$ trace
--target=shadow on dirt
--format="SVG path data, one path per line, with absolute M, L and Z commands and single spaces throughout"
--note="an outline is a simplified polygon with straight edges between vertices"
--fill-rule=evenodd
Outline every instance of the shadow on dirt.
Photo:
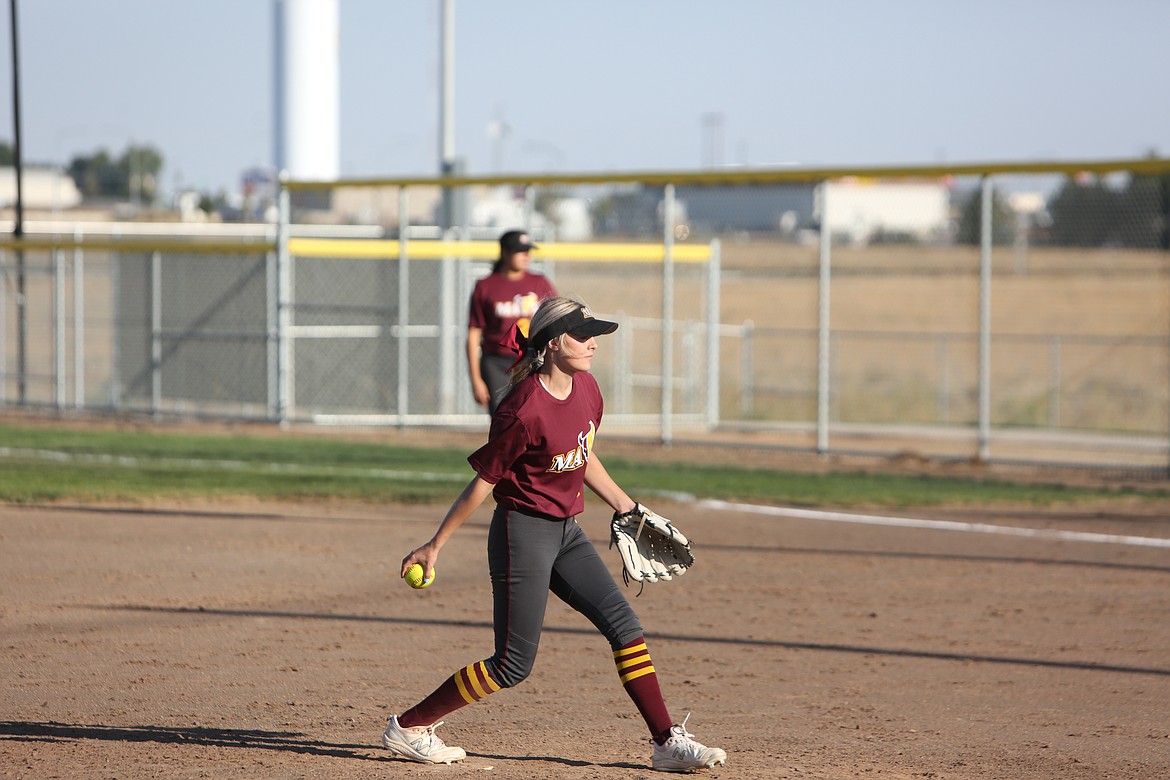
M 114 726 L 45 722 L 0 721 L 0 740 L 24 741 L 61 742 L 81 740 L 195 745 L 200 746 L 248 748 L 293 752 L 311 755 L 382 761 L 391 759 L 366 754 L 374 748 L 370 745 L 333 744 L 314 741 L 299 733 L 196 727 Z
M 1100 561 L 1030 557 L 911 552 L 901 551 L 877 551 L 870 549 L 851 550 L 834 548 L 765 547 L 755 545 L 730 545 L 709 543 L 703 545 L 703 550 L 719 550 L 738 553 L 769 553 L 789 555 L 807 555 L 886 559 L 930 560 L 956 562 L 1035 565 L 1091 568 L 1109 570 L 1140 571 L 1170 574 L 1170 566 Z
M 1170 677 L 1170 669 L 1164 668 L 1127 666 L 1086 661 L 1064 661 L 906 649 L 759 639 L 740 637 L 697 636 L 656 633 L 647 633 L 647 638 L 680 643 L 704 643 L 750 647 L 791 649 L 909 658 L 1002 664 L 1032 667 L 1120 673 Z M 323 620 L 365 622 L 419 626 L 492 629 L 491 622 L 379 616 L 309 613 L 251 610 L 208 609 L 200 607 L 166 607 L 145 605 L 97 606 L 84 607 L 91 609 L 166 614 L 304 620 Z M 595 629 L 546 626 L 543 630 L 551 633 L 594 636 Z
M 86 740 L 133 743 L 152 743 L 267 750 L 368 761 L 401 763 L 401 759 L 393 758 L 389 754 L 373 755 L 369 751 L 383 752 L 372 745 L 340 744 L 313 741 L 302 733 L 196 727 L 112 726 L 48 722 L 0 721 L 0 741 L 63 743 Z M 469 757 L 501 761 L 538 762 L 577 767 L 644 769 L 644 765 L 622 762 L 601 763 L 550 756 L 515 756 L 468 752 Z

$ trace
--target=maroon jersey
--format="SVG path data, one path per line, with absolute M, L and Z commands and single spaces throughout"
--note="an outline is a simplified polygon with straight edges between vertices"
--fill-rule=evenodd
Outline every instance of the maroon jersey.
M 503 346 L 519 321 L 523 320 L 526 334 L 527 321 L 535 312 L 540 301 L 556 294 L 552 285 L 543 275 L 526 272 L 520 279 L 510 280 L 504 274 L 492 273 L 476 282 L 470 302 L 469 325 L 483 330 L 482 350 L 485 355 L 512 355 L 511 349 Z
M 501 403 L 491 423 L 488 442 L 467 459 L 481 478 L 494 485 L 493 496 L 499 505 L 524 512 L 566 518 L 579 514 L 584 508 L 584 475 L 603 412 L 603 401 L 597 382 L 590 373 L 574 374 L 572 391 L 566 400 L 558 400 L 544 388 L 535 373 L 516 385 Z

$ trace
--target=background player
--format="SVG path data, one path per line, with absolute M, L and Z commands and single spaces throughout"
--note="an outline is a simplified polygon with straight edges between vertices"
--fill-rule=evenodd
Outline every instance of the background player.
M 509 386 L 507 373 L 515 358 L 515 353 L 506 345 L 518 323 L 527 334 L 527 325 L 541 300 L 556 294 L 554 287 L 546 277 L 528 270 L 531 259 L 530 252 L 537 248 L 524 231 L 510 230 L 500 236 L 500 254 L 490 274 L 476 283 L 470 302 L 467 354 L 472 391 L 477 404 L 487 407 L 490 414 L 494 414 L 501 398 Z
M 664 771 L 688 771 L 726 762 L 725 751 L 698 744 L 668 713 L 637 615 L 575 518 L 583 509 L 586 486 L 617 512 L 630 511 L 636 504 L 611 478 L 593 448 L 604 404 L 596 381 L 589 372 L 599 335 L 613 332 L 618 324 L 594 318 L 584 304 L 561 296 L 543 301 L 531 321 L 532 339 L 517 339 L 521 355 L 512 372 L 512 388 L 493 415 L 488 442 L 468 458 L 476 474 L 449 509 L 432 538 L 402 559 L 402 575 L 415 562 L 431 573 L 445 543 L 491 492 L 497 503 L 488 534 L 488 560 L 493 592 L 494 655 L 456 671 L 425 699 L 391 719 L 382 739 L 384 746 L 406 759 L 424 763 L 448 763 L 466 758 L 463 749 L 447 745 L 433 732 L 443 716 L 502 689 L 517 685 L 531 673 L 541 635 L 549 591 L 590 620 L 609 642 L 619 679 L 645 721 L 653 741 L 653 768 Z

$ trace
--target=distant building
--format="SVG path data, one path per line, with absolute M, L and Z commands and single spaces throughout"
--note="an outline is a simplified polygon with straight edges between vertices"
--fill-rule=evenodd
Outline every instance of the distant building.
M 863 245 L 882 238 L 928 242 L 941 240 L 947 236 L 951 212 L 949 187 L 943 180 L 898 180 L 884 181 L 873 179 L 847 178 L 829 183 L 827 190 L 828 202 L 828 226 L 834 236 Z M 818 199 L 817 214 L 821 213 L 823 206 Z
M 681 186 L 676 189 L 676 198 L 685 203 L 691 230 L 699 234 L 712 234 L 738 232 L 750 232 L 791 234 L 799 229 L 811 227 L 816 215 L 814 185 L 802 184 L 763 185 Z
M 27 210 L 52 211 L 71 209 L 81 204 L 82 196 L 72 178 L 61 169 L 44 167 L 26 167 L 22 169 L 21 185 L 22 207 Z M 0 167 L 0 208 L 9 209 L 15 208 L 17 192 L 15 167 Z
M 676 197 L 684 203 L 691 229 L 699 234 L 740 232 L 777 234 L 793 237 L 820 230 L 824 208 L 822 192 L 828 196 L 828 229 L 839 239 L 862 244 L 883 238 L 895 238 L 923 242 L 939 240 L 946 236 L 950 217 L 950 191 L 945 181 L 888 181 L 849 178 L 829 182 L 824 191 L 813 184 L 686 186 L 677 188 Z
M 593 218 L 597 234 L 618 237 L 656 237 L 662 235 L 664 218 L 664 197 L 662 188 L 633 184 L 615 186 L 606 194 L 595 199 Z M 674 220 L 676 226 L 688 224 L 690 217 L 686 201 L 679 197 L 676 192 Z

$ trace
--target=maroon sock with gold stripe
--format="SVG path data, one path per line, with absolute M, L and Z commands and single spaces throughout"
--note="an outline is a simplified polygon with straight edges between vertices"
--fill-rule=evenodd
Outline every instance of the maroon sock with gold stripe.
M 639 637 L 614 652 L 615 665 L 623 686 L 643 717 L 653 738 L 657 739 L 662 735 L 668 733 L 673 724 L 662 696 L 657 676 L 648 650 L 643 637 Z
M 484 662 L 480 661 L 472 664 L 456 672 L 421 702 L 398 716 L 399 725 L 405 728 L 431 725 L 447 714 L 464 706 L 475 702 L 500 689 L 500 685 L 490 678 Z

